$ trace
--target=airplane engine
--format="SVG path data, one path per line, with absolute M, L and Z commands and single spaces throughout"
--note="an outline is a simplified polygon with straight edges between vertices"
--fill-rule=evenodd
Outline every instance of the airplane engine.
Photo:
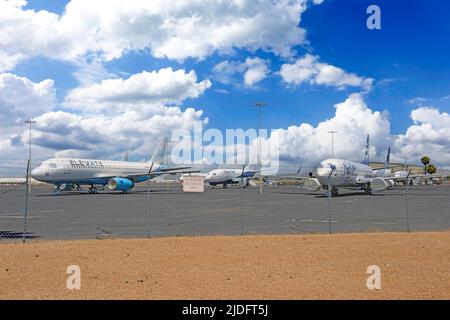
M 71 191 L 73 190 L 75 186 L 72 184 L 66 183 L 64 183 L 60 185 L 58 189 L 61 191 Z
M 395 186 L 395 181 L 393 180 L 386 180 L 386 181 L 388 184 L 388 188 L 391 188 Z
M 127 191 L 133 188 L 134 187 L 134 183 L 130 180 L 125 178 L 111 178 L 108 183 L 108 187 L 110 190 L 123 191 Z
M 304 187 L 306 190 L 314 192 L 320 190 L 322 187 L 321 183 L 315 178 L 309 178 L 311 179 L 307 179 L 304 183 Z
M 370 186 L 373 191 L 382 191 L 386 190 L 389 186 L 389 184 L 385 179 L 379 178 L 375 178 L 371 180 Z

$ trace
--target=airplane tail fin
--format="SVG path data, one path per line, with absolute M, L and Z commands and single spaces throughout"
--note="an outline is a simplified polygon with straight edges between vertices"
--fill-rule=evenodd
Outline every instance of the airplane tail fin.
M 365 149 L 364 154 L 365 152 L 365 156 L 363 161 L 361 162 L 368 165 L 370 161 L 369 154 L 369 146 L 370 148 L 369 142 L 370 142 L 369 138 L 369 134 L 368 133 L 367 137 Z
M 168 140 L 167 138 L 162 138 L 156 148 L 149 162 L 147 163 L 162 164 L 163 162 L 167 152 L 167 148 Z
M 384 167 L 386 169 L 388 169 L 390 166 L 390 155 L 391 149 L 389 146 L 386 160 Z

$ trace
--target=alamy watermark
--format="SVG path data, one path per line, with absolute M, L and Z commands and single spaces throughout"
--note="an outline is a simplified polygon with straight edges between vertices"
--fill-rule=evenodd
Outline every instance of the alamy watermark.
M 379 6 L 377 5 L 370 5 L 367 9 L 366 13 L 371 15 L 367 18 L 366 25 L 369 30 L 380 30 L 381 28 L 381 10 Z
M 371 275 L 368 277 L 366 285 L 369 290 L 380 290 L 381 288 L 381 270 L 379 266 L 375 265 L 372 265 L 367 268 L 367 274 Z
M 171 161 L 176 164 L 184 164 L 191 165 L 195 164 L 220 165 L 237 165 L 256 166 L 260 164 L 265 171 L 277 172 L 279 168 L 279 135 L 277 130 L 271 130 L 269 135 L 269 130 L 263 129 L 259 130 L 251 129 L 226 129 L 225 134 L 221 131 L 217 129 L 211 128 L 204 130 L 202 121 L 196 121 L 192 130 L 186 129 L 178 129 L 173 132 L 171 139 L 175 144 L 170 153 Z
M 81 270 L 79 266 L 75 265 L 71 265 L 67 267 L 66 273 L 69 274 L 66 281 L 66 286 L 68 290 L 80 290 L 81 288 Z

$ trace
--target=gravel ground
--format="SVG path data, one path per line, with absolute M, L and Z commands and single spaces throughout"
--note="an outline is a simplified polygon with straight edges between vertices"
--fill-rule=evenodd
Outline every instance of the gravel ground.
M 450 232 L 430 233 L 377 233 L 355 234 L 224 237 L 190 237 L 143 239 L 60 241 L 0 244 L 0 299 L 450 299 Z M 66 286 L 68 265 L 78 265 L 81 270 L 81 290 L 68 290 Z M 366 272 L 369 265 L 378 265 L 381 269 L 381 290 L 369 290 L 366 285 L 369 276 Z

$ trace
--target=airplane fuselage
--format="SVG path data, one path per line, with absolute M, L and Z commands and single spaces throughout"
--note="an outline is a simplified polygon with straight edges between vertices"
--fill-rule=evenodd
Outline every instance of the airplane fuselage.
M 243 169 L 216 169 L 209 172 L 206 176 L 205 180 L 208 184 L 213 185 L 217 185 L 221 184 L 223 185 L 236 183 L 240 182 Z M 245 171 L 244 169 L 243 179 L 247 180 L 255 175 L 255 171 Z
M 337 159 L 326 159 L 319 164 L 316 168 L 316 176 L 321 185 L 326 188 L 329 184 L 332 187 L 348 187 L 361 186 L 362 182 L 371 179 L 373 175 L 371 167 L 365 164 L 347 160 Z
M 53 158 L 45 161 L 38 167 L 32 171 L 31 176 L 38 181 L 53 184 L 57 186 L 64 184 L 87 185 L 107 185 L 110 179 L 105 177 L 118 177 L 130 175 L 143 175 L 135 180 L 136 183 L 143 182 L 149 179 L 148 173 L 152 164 L 147 163 L 86 159 Z M 157 171 L 158 167 L 154 167 L 152 171 Z

